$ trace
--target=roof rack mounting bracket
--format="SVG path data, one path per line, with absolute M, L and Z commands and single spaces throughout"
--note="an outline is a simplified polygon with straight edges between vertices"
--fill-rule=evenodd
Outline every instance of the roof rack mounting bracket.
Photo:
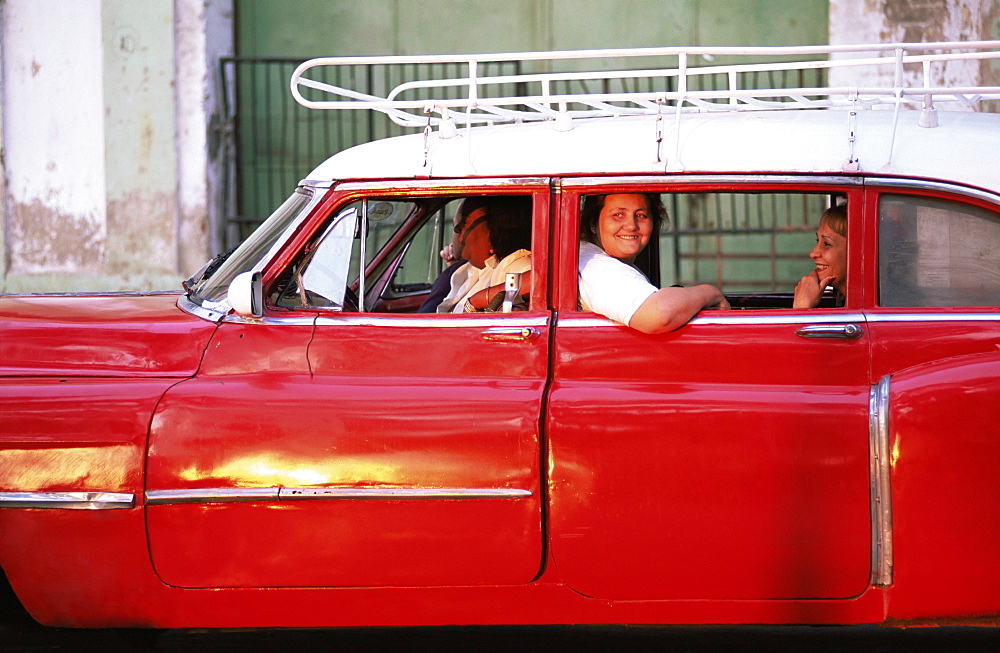
M 923 102 L 920 116 L 918 122 L 919 126 L 927 128 L 934 128 L 938 126 L 938 120 L 937 111 L 934 105 L 934 96 L 930 93 L 925 93 L 923 97 Z M 930 61 L 923 61 L 924 88 L 930 87 Z
M 843 171 L 848 172 L 857 172 L 860 168 L 859 162 L 856 154 L 857 118 L 857 110 L 855 106 L 848 114 L 848 145 L 849 155 L 843 166 Z M 852 99 L 855 103 L 857 99 L 856 90 L 852 95 Z

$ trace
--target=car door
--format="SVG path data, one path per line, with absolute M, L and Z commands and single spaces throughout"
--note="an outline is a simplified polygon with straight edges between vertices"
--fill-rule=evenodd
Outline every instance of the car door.
M 866 182 L 868 198 L 871 249 L 878 252 L 877 265 L 872 266 L 866 313 L 873 344 L 872 378 L 880 382 L 888 428 L 886 447 L 892 451 L 891 486 L 892 515 L 885 527 L 893 542 L 891 568 L 895 570 L 891 616 L 910 619 L 939 614 L 985 614 L 998 610 L 997 583 L 973 583 L 958 588 L 953 581 L 958 566 L 975 570 L 978 578 L 1000 579 L 1000 558 L 995 547 L 1000 538 L 1000 489 L 995 476 L 1000 463 L 1000 428 L 997 424 L 1000 384 L 1000 196 L 940 182 L 879 179 Z
M 687 325 L 664 335 L 647 335 L 593 313 L 578 311 L 575 293 L 576 244 L 568 241 L 559 249 L 559 319 L 554 339 L 552 387 L 546 424 L 550 462 L 552 557 L 569 586 L 583 594 L 604 599 L 825 599 L 854 597 L 864 592 L 871 582 L 871 501 L 869 479 L 869 339 L 861 310 L 860 247 L 848 247 L 849 289 L 846 306 L 814 309 L 768 308 L 702 312 Z M 850 215 L 848 241 L 860 243 L 862 197 L 857 183 L 847 179 L 775 180 L 757 179 L 755 183 L 691 177 L 682 184 L 656 185 L 644 180 L 583 180 L 565 184 L 561 212 L 563 233 L 574 233 L 581 196 L 599 192 L 698 192 L 707 197 L 716 192 L 829 193 L 846 198 Z M 804 274 L 810 269 L 805 248 L 800 255 Z
M 443 187 L 441 183 L 345 184 L 335 190 L 314 217 L 265 271 L 263 282 L 268 300 L 262 320 L 229 319 L 221 325 L 198 378 L 175 388 L 165 397 L 154 420 L 147 479 L 149 537 L 155 568 L 166 583 L 187 587 L 338 586 L 431 586 L 526 583 L 539 573 L 542 556 L 539 420 L 548 367 L 549 314 L 546 310 L 544 256 L 535 257 L 533 309 L 516 313 L 436 314 L 373 312 L 360 307 L 387 306 L 385 275 L 394 275 L 407 258 L 436 257 L 441 242 L 413 231 L 432 223 L 426 212 L 437 196 L 505 192 L 532 197 L 535 249 L 543 253 L 548 207 L 546 180 L 509 180 Z M 364 260 L 365 281 L 351 275 Z

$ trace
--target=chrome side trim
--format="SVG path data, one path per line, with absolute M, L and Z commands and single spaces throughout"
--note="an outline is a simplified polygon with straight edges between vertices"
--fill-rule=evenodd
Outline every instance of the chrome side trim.
M 754 311 L 733 311 L 726 315 L 706 317 L 696 317 L 690 321 L 688 325 L 717 325 L 750 324 L 840 324 L 848 322 L 865 322 L 865 316 L 861 314 L 813 315 L 807 313 L 798 313 L 787 315 L 753 315 Z M 570 327 L 623 326 L 607 318 L 596 316 L 590 317 L 564 317 L 559 319 L 558 327 Z
M 807 313 L 795 313 L 787 315 L 755 315 L 756 311 L 733 311 L 724 315 L 705 317 L 696 317 L 689 322 L 690 325 L 783 324 L 840 324 L 853 322 L 862 323 L 927 322 L 960 322 L 964 321 L 979 322 L 1000 322 L 1000 313 L 937 313 L 861 314 L 811 315 Z M 597 315 L 586 317 L 563 317 L 559 319 L 558 326 L 565 327 L 623 326 L 611 320 Z
M 889 417 L 889 402 L 890 376 L 886 375 L 875 385 L 871 387 L 869 405 L 870 486 L 871 517 L 872 523 L 872 584 L 876 586 L 890 586 L 893 581 L 893 540 L 890 471 L 891 473 Z
M 147 491 L 145 495 L 146 505 L 201 503 L 240 502 L 277 500 L 279 491 L 277 487 L 267 488 L 210 488 L 187 490 L 159 490 Z
M 0 508 L 34 508 L 88 510 L 128 509 L 135 507 L 135 496 L 131 493 L 99 492 L 0 492 Z
M 378 500 L 421 499 L 494 499 L 521 498 L 533 496 L 530 490 L 511 488 L 304 488 L 271 487 L 267 488 L 209 488 L 193 490 L 156 490 L 146 492 L 146 505 L 163 505 L 193 503 L 213 503 L 294 500 L 332 500 L 355 499 Z
M 533 494 L 528 490 L 509 488 L 280 488 L 279 498 L 284 500 L 305 499 L 469 499 L 492 498 L 520 498 L 529 497 Z
M 909 313 L 887 314 L 869 314 L 864 317 L 868 322 L 873 323 L 916 322 L 945 322 L 968 321 L 1000 321 L 1000 312 L 996 313 Z
M 488 327 L 512 327 L 516 328 L 543 327 L 548 324 L 548 316 L 524 317 L 508 314 L 472 314 L 455 317 L 436 318 L 432 317 L 417 317 L 381 316 L 377 314 L 351 314 L 320 315 L 316 320 L 316 326 L 335 326 L 339 325 L 393 327 L 407 328 L 418 327 L 466 327 L 482 329 Z

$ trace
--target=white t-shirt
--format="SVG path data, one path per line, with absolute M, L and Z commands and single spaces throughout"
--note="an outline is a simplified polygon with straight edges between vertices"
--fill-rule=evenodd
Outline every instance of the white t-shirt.
M 596 312 L 626 326 L 636 311 L 645 300 L 658 290 L 639 270 L 605 253 L 601 247 L 589 242 L 581 241 L 579 259 L 579 295 L 583 310 Z
M 514 252 L 498 262 L 495 256 L 490 256 L 485 262 L 485 268 L 478 269 L 467 263 L 457 269 L 452 278 L 451 290 L 438 307 L 436 311 L 440 313 L 449 312 L 460 313 L 464 312 L 465 303 L 469 297 L 483 289 L 505 283 L 507 273 L 523 273 L 531 270 L 531 250 L 522 249 Z

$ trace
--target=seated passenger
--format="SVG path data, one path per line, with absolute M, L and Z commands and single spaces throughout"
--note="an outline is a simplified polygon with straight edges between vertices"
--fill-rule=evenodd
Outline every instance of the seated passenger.
M 469 261 L 452 275 L 451 290 L 438 307 L 436 312 L 472 312 L 485 309 L 490 299 L 503 289 L 507 273 L 525 273 L 531 269 L 531 201 L 529 197 L 468 197 L 463 203 L 464 220 L 457 226 L 462 256 Z M 522 287 L 527 288 L 527 280 L 523 280 Z M 465 209 L 466 204 L 473 208 Z
M 671 331 L 685 324 L 702 309 L 729 309 L 729 304 L 718 288 L 708 284 L 686 287 L 673 287 L 658 289 L 632 264 L 656 234 L 667 215 L 658 194 L 613 194 L 586 197 L 581 214 L 581 239 L 579 265 L 579 297 L 583 310 L 590 310 L 645 333 L 659 333 Z
M 418 309 L 417 313 L 434 313 L 450 290 L 452 277 L 467 261 L 463 258 L 462 251 L 463 244 L 459 237 L 462 230 L 467 213 L 475 208 L 472 202 L 467 202 L 463 200 L 458 205 L 453 216 L 453 236 L 451 242 L 440 251 L 439 256 L 448 264 L 435 281 L 427 297 Z
M 842 204 L 828 208 L 821 216 L 816 234 L 816 244 L 808 254 L 815 264 L 815 270 L 800 279 L 794 291 L 793 308 L 812 308 L 818 306 L 824 291 L 830 285 L 837 291 L 837 306 L 843 305 L 846 293 L 847 217 L 846 205 Z

